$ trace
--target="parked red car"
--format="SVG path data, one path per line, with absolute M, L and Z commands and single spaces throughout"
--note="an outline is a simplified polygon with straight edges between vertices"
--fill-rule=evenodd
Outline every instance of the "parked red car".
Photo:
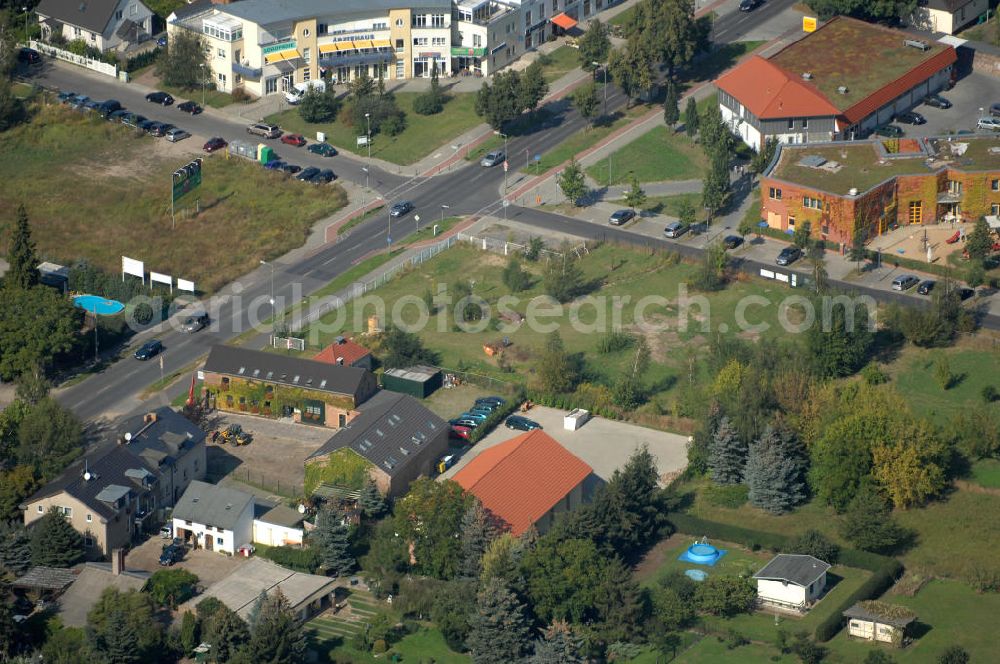
M 306 143 L 306 139 L 302 135 L 296 134 L 285 134 L 280 138 L 281 142 L 287 144 L 292 145 L 298 147 L 303 147 Z
M 203 146 L 204 151 L 209 153 L 226 148 L 228 144 L 225 140 L 219 137 L 212 137 Z
M 472 429 L 468 427 L 457 425 L 453 425 L 451 428 L 451 434 L 468 442 Z

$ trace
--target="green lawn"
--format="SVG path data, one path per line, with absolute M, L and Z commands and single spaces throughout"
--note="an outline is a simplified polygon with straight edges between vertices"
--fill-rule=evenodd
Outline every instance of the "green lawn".
M 982 403 L 981 394 L 984 387 L 992 386 L 1000 391 L 1000 354 L 990 352 L 954 348 L 933 351 L 908 346 L 894 365 L 894 381 L 899 391 L 909 402 L 912 409 L 938 424 L 945 425 L 962 409 L 975 404 L 975 408 L 990 408 L 1000 413 L 1000 401 L 987 405 Z M 945 391 L 934 377 L 937 357 L 946 357 L 957 384 Z
M 994 5 L 994 10 L 991 14 L 989 22 L 979 23 L 961 32 L 959 36 L 964 39 L 983 42 L 995 46 L 1000 46 L 1000 29 L 997 24 L 998 20 L 996 16 L 996 5 Z
M 586 169 L 587 174 L 602 185 L 627 183 L 633 175 L 641 182 L 696 179 L 704 175 L 707 164 L 703 149 L 682 133 L 678 133 L 664 126 L 657 126 Z
M 1000 489 L 1000 460 L 992 459 L 986 459 L 975 462 L 972 467 L 972 472 L 970 480 L 983 487 Z
M 34 92 L 34 86 L 30 84 L 22 82 L 16 82 L 11 85 L 11 93 L 15 96 L 23 99 L 31 96 Z
M 39 109 L 31 122 L 0 134 L 0 152 L 6 157 L 0 164 L 0 209 L 14 211 L 19 203 L 26 202 L 40 258 L 66 265 L 83 258 L 111 273 L 119 273 L 122 254 L 144 260 L 146 268 L 195 281 L 198 291 L 208 293 L 258 267 L 259 261 L 276 257 L 304 243 L 313 224 L 345 206 L 347 197 L 339 185 L 310 187 L 244 160 L 215 155 L 204 159 L 202 187 L 178 202 L 176 227 L 171 226 L 170 175 L 191 157 L 176 152 L 176 147 L 148 136 L 138 136 L 124 127 L 55 106 Z M 5 244 L 6 233 L 0 233 L 0 245 Z M 197 202 L 202 212 L 192 216 Z
M 702 193 L 685 193 L 663 196 L 649 196 L 643 205 L 642 209 L 653 213 L 679 217 L 681 205 L 685 201 L 694 207 L 696 221 L 707 221 L 707 211 L 702 205 Z
M 538 163 L 532 162 L 526 172 L 522 165 L 521 171 L 533 175 L 537 172 L 544 172 L 564 162 L 599 143 L 612 133 L 625 126 L 649 110 L 647 106 L 637 105 L 627 110 L 624 114 L 620 112 L 615 114 L 610 122 L 597 125 L 572 135 L 552 150 L 542 154 L 542 158 Z
M 376 657 L 370 653 L 360 651 L 353 647 L 352 640 L 353 635 L 364 627 L 352 625 L 324 618 L 316 618 L 308 624 L 307 631 L 311 637 L 311 647 L 319 653 L 322 661 L 348 661 L 359 664 L 377 663 L 391 661 L 392 654 L 398 655 L 401 662 L 410 662 L 433 661 L 439 664 L 467 664 L 472 661 L 468 655 L 454 652 L 447 645 L 440 631 L 428 623 L 421 626 L 419 630 L 406 636 L 391 646 L 387 654 Z
M 465 217 L 451 216 L 445 216 L 442 221 L 441 217 L 435 218 L 422 219 L 422 225 L 418 231 L 406 237 L 406 244 L 410 245 L 433 239 L 450 230 Z M 435 236 L 434 229 L 437 225 L 437 233 Z
M 221 108 L 234 103 L 232 95 L 207 86 L 204 92 L 201 88 L 189 89 L 183 89 L 173 86 L 166 85 L 161 82 L 158 89 L 169 93 L 176 99 L 178 103 L 182 100 L 192 100 L 204 106 L 216 108 Z
M 941 652 L 951 645 L 959 644 L 970 653 L 970 662 L 995 662 L 997 658 L 997 617 L 1000 613 L 1000 594 L 977 594 L 961 583 L 943 580 L 932 580 L 913 597 L 894 595 L 883 596 L 882 600 L 908 607 L 917 614 L 918 628 L 922 625 L 926 633 L 900 653 L 887 649 L 899 662 L 907 664 L 935 664 Z M 843 630 L 827 644 L 831 651 L 830 661 L 859 663 L 868 651 L 877 646 L 869 643 L 850 640 Z
M 775 662 L 782 664 L 792 664 L 798 662 L 797 658 L 791 655 L 781 656 L 775 648 L 760 644 L 749 644 L 733 649 L 729 649 L 726 644 L 714 636 L 706 636 L 689 649 L 683 652 L 673 661 L 679 664 L 717 664 L 721 662 L 729 662 L 733 664 L 767 664 Z
M 557 48 L 552 52 L 541 57 L 543 76 L 547 82 L 551 84 L 566 74 L 580 67 L 580 61 L 579 50 L 568 45 L 564 45 Z
M 409 165 L 433 153 L 439 148 L 450 154 L 451 141 L 482 122 L 475 112 L 474 107 L 475 93 L 451 94 L 441 113 L 425 116 L 413 112 L 413 102 L 420 93 L 410 92 L 400 92 L 395 94 L 399 108 L 405 112 L 407 124 L 405 130 L 396 137 L 373 135 L 371 153 L 374 157 L 397 164 Z M 367 147 L 357 145 L 357 136 L 365 134 L 365 127 L 350 127 L 340 122 L 318 124 L 308 123 L 301 118 L 296 108 L 266 117 L 267 121 L 277 124 L 287 131 L 302 134 L 310 138 L 314 138 L 317 132 L 326 132 L 327 142 L 342 150 L 347 150 L 359 155 L 367 155 Z
M 657 569 L 644 576 L 640 581 L 644 586 L 653 586 L 661 578 L 672 572 L 682 572 L 692 569 L 702 570 L 711 576 L 720 576 L 746 574 L 751 574 L 762 568 L 771 557 L 769 554 L 752 552 L 735 543 L 711 540 L 711 544 L 727 552 L 713 567 L 703 566 L 677 559 L 689 546 L 699 539 L 698 537 L 681 534 L 674 538 L 677 542 L 662 552 L 663 562 Z
M 354 265 L 346 271 L 339 275 L 310 296 L 318 298 L 334 294 L 355 282 L 403 252 L 404 248 L 398 248 L 389 253 L 384 251 L 369 257 Z

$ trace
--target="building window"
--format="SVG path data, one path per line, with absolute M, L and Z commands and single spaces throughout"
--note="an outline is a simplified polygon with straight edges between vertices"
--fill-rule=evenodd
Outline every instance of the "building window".
M 792 119 L 788 119 L 787 122 L 787 129 L 790 130 L 794 129 L 794 120 Z
M 225 59 L 226 55 L 226 53 L 224 49 L 219 48 L 218 50 L 217 48 L 217 57 L 223 59 Z
M 302 49 L 302 56 L 305 63 L 311 63 L 311 49 L 307 47 Z
M 443 37 L 435 37 L 433 38 L 432 39 L 432 45 L 435 46 L 445 46 L 447 40 Z
M 328 30 L 327 24 L 319 23 L 317 25 L 317 33 L 320 35 L 325 34 L 329 31 Z
M 995 204 L 991 204 L 991 215 L 1000 215 L 1000 204 L 999 204 L 993 203 Z
M 225 87 L 226 86 L 227 78 L 226 74 L 220 73 L 218 73 L 217 76 L 219 84 L 223 87 Z
M 44 509 L 42 505 L 38 505 L 37 508 L 37 512 L 40 513 L 44 513 Z
M 804 117 L 801 121 L 801 128 L 806 129 L 808 128 L 808 119 Z
M 482 47 L 482 36 L 478 34 L 474 34 L 473 37 L 473 47 L 478 48 Z
M 373 24 L 373 30 L 383 30 L 387 29 L 388 25 L 386 22 L 377 22 Z
M 190 526 L 192 525 L 192 521 L 188 521 L 190 520 L 186 521 L 185 520 L 185 525 Z
M 558 0 L 552 0 L 552 13 L 555 14 L 558 10 Z
M 782 200 L 782 192 L 780 188 L 770 187 L 769 190 L 769 198 L 776 200 Z
M 401 19 L 396 19 L 395 23 L 396 27 L 401 27 L 404 25 L 404 21 Z
M 529 8 L 526 13 L 526 17 L 525 22 L 526 26 L 530 26 L 532 19 L 532 12 Z
M 308 38 L 310 35 L 310 31 L 307 27 L 302 30 L 302 34 L 303 38 Z
M 1000 179 L 993 179 L 991 182 L 991 187 L 992 191 L 1000 191 Z
M 958 181 L 948 181 L 948 192 L 955 195 L 962 195 L 962 183 Z
M 93 514 L 87 513 L 85 519 L 86 517 L 86 522 L 90 523 L 93 520 L 92 515 Z
M 401 60 L 396 62 L 396 72 L 395 79 L 399 80 L 403 79 L 405 75 L 405 66 L 404 68 L 405 63 Z
M 303 70 L 303 74 L 302 78 L 303 82 L 308 82 L 311 78 L 311 69 L 307 67 Z M 256 401 L 254 401 L 253 405 L 256 405 Z
M 84 539 L 84 544 L 86 548 L 93 548 L 96 544 L 94 538 L 89 535 L 85 535 L 83 539 Z
M 224 544 L 224 539 L 221 537 L 217 537 L 216 540 L 216 544 L 219 546 L 223 546 Z
M 90 35 L 90 39 L 91 41 L 95 41 L 96 39 L 96 34 L 93 32 L 91 32 Z
M 922 220 L 922 201 L 910 201 L 908 208 L 908 218 L 910 224 L 920 224 Z
M 73 33 L 75 37 L 79 37 L 81 34 L 81 29 L 77 27 L 73 27 Z
M 428 46 L 428 37 L 418 37 L 413 39 L 414 46 Z
M 118 21 L 122 20 L 124 13 L 122 10 L 117 10 L 115 16 Z
M 432 27 L 440 28 L 445 27 L 445 14 L 435 14 L 431 16 L 431 23 Z
M 396 39 L 395 42 L 395 48 L 396 52 L 403 52 L 405 47 L 404 48 L 404 43 L 405 43 L 403 39 Z
M 819 199 L 813 198 L 806 196 L 803 200 L 803 206 L 807 208 L 819 210 L 823 210 L 822 201 Z
M 427 27 L 428 21 L 428 15 L 425 14 L 413 15 L 413 27 Z
M 62 506 L 57 509 L 63 516 L 68 518 L 72 518 L 72 513 L 73 511 L 71 507 L 62 507 Z
M 788 220 L 788 224 L 789 228 L 794 228 L 795 224 L 795 217 L 791 215 L 790 215 Z
M 278 86 L 278 77 L 269 77 L 265 79 L 265 94 L 273 94 L 277 92 Z

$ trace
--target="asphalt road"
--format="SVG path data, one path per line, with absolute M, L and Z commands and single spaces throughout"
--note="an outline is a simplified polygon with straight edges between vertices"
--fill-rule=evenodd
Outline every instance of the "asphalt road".
M 372 167 L 370 185 L 389 203 L 407 199 L 414 202 L 417 214 L 426 213 L 428 221 L 440 213 L 441 205 L 448 205 L 450 215 L 500 212 L 504 176 L 502 168 L 484 169 L 475 164 L 462 163 L 453 170 L 431 178 L 406 178 Z M 168 374 L 195 362 L 214 344 L 221 343 L 252 327 L 253 323 L 271 318 L 271 276 L 266 268 L 231 286 L 232 294 L 215 297 L 206 305 L 213 322 L 210 328 L 189 336 L 173 329 L 158 336 L 164 344 L 163 373 Z M 228 140 L 246 138 L 245 125 L 239 119 L 210 110 L 192 118 L 173 107 L 162 107 L 145 101 L 145 91 L 67 66 L 46 65 L 32 77 L 39 84 L 84 94 L 96 99 L 115 98 L 126 107 L 152 119 L 174 123 L 194 134 L 190 144 L 194 151 L 210 136 L 220 136 Z M 387 247 L 390 227 L 388 214 L 375 217 L 356 228 L 344 241 L 326 245 L 293 265 L 274 262 L 274 296 L 278 309 L 315 291 L 365 256 Z M 144 363 L 127 357 L 86 380 L 58 392 L 57 398 L 82 418 L 114 417 L 131 412 L 141 406 L 138 396 L 161 376 L 159 358 Z M 586 122 L 563 100 L 546 105 L 556 118 L 548 127 L 527 136 L 511 137 L 507 151 L 513 167 L 507 188 L 513 189 L 518 177 L 514 172 L 522 155 L 544 153 L 585 128 Z M 536 210 L 511 206 L 507 216 L 545 229 L 591 238 L 602 237 L 632 244 L 669 246 L 686 253 L 687 247 L 639 236 L 623 230 L 599 228 L 587 222 Z M 274 141 L 280 157 L 293 163 L 333 168 L 339 177 L 363 185 L 365 160 L 349 154 L 327 159 Z M 713 33 L 718 44 L 736 38 L 792 4 L 793 0 L 773 0 L 754 12 L 725 14 L 716 21 Z M 393 225 L 391 240 L 398 243 L 415 230 L 411 214 Z M 615 113 L 627 101 L 616 87 L 608 96 L 608 113 Z

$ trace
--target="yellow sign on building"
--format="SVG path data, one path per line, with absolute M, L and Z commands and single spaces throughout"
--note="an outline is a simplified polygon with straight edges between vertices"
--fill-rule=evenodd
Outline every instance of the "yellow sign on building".
M 817 28 L 817 17 L 812 17 L 804 16 L 802 24 L 804 32 L 814 32 Z

